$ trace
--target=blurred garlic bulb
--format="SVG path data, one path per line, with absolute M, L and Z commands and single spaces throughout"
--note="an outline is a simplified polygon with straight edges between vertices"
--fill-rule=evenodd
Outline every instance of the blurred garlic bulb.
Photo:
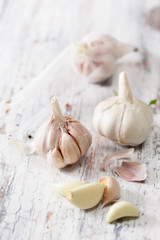
M 95 109 L 93 119 L 93 125 L 96 131 L 100 134 L 115 142 L 116 142 L 122 145 L 126 145 L 135 146 L 143 143 L 146 139 L 149 133 L 151 127 L 152 119 L 152 113 L 149 107 L 144 103 L 132 97 L 131 90 L 127 78 L 126 72 L 121 72 L 119 79 L 119 95 L 105 100 L 99 103 Z
M 86 36 L 79 42 L 74 44 L 73 53 L 73 64 L 77 72 L 85 76 L 89 79 L 90 82 L 94 83 L 102 81 L 112 76 L 115 70 L 116 64 L 117 59 L 118 59 L 130 52 L 134 51 L 135 49 L 133 46 L 119 42 L 119 41 L 108 35 L 102 34 L 96 35 L 91 33 Z
M 62 168 L 69 164 L 72 164 L 78 161 L 79 158 L 85 154 L 91 145 L 92 137 L 89 131 L 79 122 L 75 120 L 68 116 L 63 116 L 60 109 L 57 99 L 54 96 L 51 100 L 52 110 L 53 110 L 53 114 L 50 120 L 44 123 L 39 129 L 36 135 L 35 141 L 36 143 L 36 147 L 38 154 L 51 161 L 53 166 L 57 168 Z

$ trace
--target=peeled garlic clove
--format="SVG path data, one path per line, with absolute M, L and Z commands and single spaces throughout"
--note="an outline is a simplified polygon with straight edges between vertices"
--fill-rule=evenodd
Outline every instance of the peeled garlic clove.
M 74 122 L 70 121 L 72 122 L 70 123 L 67 129 L 69 133 L 76 142 L 78 145 L 82 155 L 84 155 L 87 151 L 90 145 L 91 145 L 91 141 L 92 137 L 89 131 L 80 124 L 79 123 L 78 121 L 72 121 Z M 82 137 L 86 136 L 85 137 L 85 138 Z M 83 138 L 83 142 L 82 140 Z
M 119 198 L 120 194 L 120 186 L 116 179 L 112 177 L 107 176 L 105 177 L 100 179 L 99 181 L 100 183 L 104 183 L 105 185 L 105 189 L 103 195 L 102 203 L 102 207 L 115 201 Z
M 96 131 L 100 134 L 115 142 L 116 142 L 122 145 L 126 145 L 135 146 L 140 144 L 145 141 L 149 133 L 151 127 L 152 119 L 152 113 L 150 108 L 144 103 L 132 97 L 131 89 L 128 82 L 126 72 L 121 72 L 119 79 L 119 95 L 105 100 L 98 104 L 94 112 L 93 120 L 93 125 Z
M 91 144 L 92 137 L 88 130 L 79 122 L 72 119 L 71 117 L 62 115 L 57 99 L 54 96 L 51 100 L 53 114 L 50 120 L 42 125 L 37 132 L 35 140 L 36 144 L 37 153 L 42 156 L 46 158 L 54 167 L 61 168 L 65 167 L 68 164 L 72 164 L 76 162 L 82 156 L 86 153 Z
M 58 193 L 63 196 L 65 196 L 67 192 L 71 191 L 70 190 L 83 185 L 86 183 L 80 182 L 64 182 L 62 183 L 56 183 L 52 185 L 54 191 Z
M 72 204 L 81 209 L 89 209 L 97 205 L 100 201 L 103 195 L 104 190 L 105 186 L 103 183 L 89 183 L 91 184 L 86 184 L 82 186 L 75 188 L 69 191 L 66 195 L 66 199 L 70 201 Z
M 106 221 L 109 223 L 110 223 L 120 218 L 125 217 L 138 217 L 140 213 L 140 210 L 134 205 L 130 202 L 126 201 L 119 201 L 117 202 L 110 207 L 107 213 Z
M 66 164 L 65 164 L 62 156 L 59 150 L 55 148 L 55 150 L 54 148 L 52 152 L 51 149 L 47 155 L 47 159 L 52 166 L 58 168 L 62 168 L 66 166 Z
M 77 161 L 80 157 L 80 151 L 76 143 L 70 135 L 66 133 L 62 133 L 59 145 L 60 147 L 60 149 L 64 159 L 65 159 L 66 164 L 72 164 L 76 162 L 77 162 Z

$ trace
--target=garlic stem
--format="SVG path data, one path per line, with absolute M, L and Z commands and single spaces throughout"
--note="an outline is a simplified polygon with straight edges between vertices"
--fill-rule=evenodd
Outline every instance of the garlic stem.
M 60 122 L 65 122 L 65 120 L 63 116 L 58 102 L 56 98 L 54 97 L 52 97 L 51 102 L 52 109 L 54 117 L 55 117 L 55 119 L 62 121 Z
M 76 47 L 77 53 L 80 53 L 78 54 L 83 53 L 87 54 L 87 50 L 83 43 L 79 42 L 75 42 L 74 45 Z
M 119 96 L 123 102 L 127 102 L 132 104 L 133 103 L 133 99 L 132 94 L 129 83 L 128 81 L 126 72 L 121 72 L 119 76 Z

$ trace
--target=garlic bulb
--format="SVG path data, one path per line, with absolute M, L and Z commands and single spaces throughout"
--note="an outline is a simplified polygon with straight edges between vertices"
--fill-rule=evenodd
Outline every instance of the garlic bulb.
M 38 154 L 46 158 L 51 162 L 54 167 L 61 168 L 65 167 L 68 164 L 72 164 L 78 161 L 79 158 L 85 154 L 91 145 L 92 137 L 90 133 L 80 122 L 75 120 L 68 116 L 63 116 L 60 109 L 57 99 L 54 96 L 51 100 L 52 110 L 53 110 L 53 114 L 50 120 L 44 123 L 39 129 L 36 135 L 35 141 L 36 143 L 36 147 Z
M 135 48 L 133 46 L 119 42 L 119 41 L 108 35 L 102 34 L 96 35 L 92 33 L 90 33 L 82 39 L 79 43 L 75 43 L 74 45 L 73 52 L 73 64 L 77 72 L 87 77 L 90 82 L 94 83 L 102 81 L 112 76 L 115 70 L 116 64 L 117 59 L 118 59 L 130 52 L 134 51 Z
M 132 95 L 128 81 L 126 73 L 122 71 L 119 78 L 119 95 L 105 100 L 99 103 L 95 109 L 93 119 L 93 125 L 96 131 L 100 134 L 115 142 L 116 142 L 122 145 L 126 145 L 135 146 L 140 144 L 145 141 L 149 133 L 151 127 L 152 119 L 152 113 L 149 107 L 144 103 L 132 97 Z

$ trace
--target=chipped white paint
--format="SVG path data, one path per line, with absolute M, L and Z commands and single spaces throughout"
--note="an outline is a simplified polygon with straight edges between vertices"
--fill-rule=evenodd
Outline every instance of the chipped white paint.
M 97 103 L 103 99 L 113 95 L 113 89 L 117 90 L 118 86 L 117 76 L 122 69 L 127 71 L 134 96 L 146 102 L 155 98 L 160 98 L 160 45 L 160 31 L 144 24 L 144 13 L 160 4 L 160 0 L 148 1 L 130 0 L 132 1 L 88 0 L 67 1 L 63 0 L 56 1 L 50 0 L 41 1 L 37 0 L 22 0 L 8 1 L 2 0 L 0 4 L 0 116 L 0 134 L 0 172 L 1 178 L 0 205 L 0 240 L 7 240 L 45 240 L 65 240 L 113 239 L 126 240 L 138 239 L 153 240 L 159 239 L 160 229 L 159 231 L 160 220 L 159 216 L 160 200 L 160 106 L 154 107 L 154 120 L 151 134 L 143 145 L 136 148 L 134 155 L 139 158 L 144 159 L 147 165 L 148 178 L 145 183 L 130 183 L 116 177 L 122 188 L 121 198 L 136 204 L 142 213 L 138 219 L 127 221 L 119 221 L 115 224 L 107 224 L 105 220 L 107 208 L 98 207 L 88 211 L 80 210 L 74 207 L 62 197 L 52 192 L 51 186 L 53 182 L 70 181 L 97 181 L 106 174 L 100 171 L 100 164 L 107 153 L 122 148 L 97 135 L 93 129 L 91 122 L 93 111 Z M 146 50 L 146 58 L 141 64 L 129 63 L 127 58 L 119 62 L 117 70 L 112 79 L 100 85 L 86 84 L 81 85 L 80 79 L 62 64 L 57 67 L 56 76 L 53 76 L 53 85 L 41 93 L 41 99 L 25 103 L 27 107 L 19 114 L 15 114 L 11 108 L 10 102 L 15 94 L 33 80 L 35 76 L 55 58 L 70 42 L 79 40 L 82 36 L 91 31 L 99 31 L 110 34 L 122 41 L 130 43 Z M 93 135 L 93 143 L 87 155 L 74 165 L 63 170 L 53 169 L 40 157 L 35 155 L 25 157 L 20 155 L 8 145 L 8 140 L 11 136 L 28 142 L 32 141 L 27 135 L 33 136 L 38 125 L 46 119 L 51 112 L 49 100 L 52 94 L 56 95 L 62 107 L 63 112 L 70 115 L 79 120 L 89 128 Z M 71 109 L 65 107 L 66 103 L 72 105 Z M 108 175 L 112 176 L 111 170 Z

